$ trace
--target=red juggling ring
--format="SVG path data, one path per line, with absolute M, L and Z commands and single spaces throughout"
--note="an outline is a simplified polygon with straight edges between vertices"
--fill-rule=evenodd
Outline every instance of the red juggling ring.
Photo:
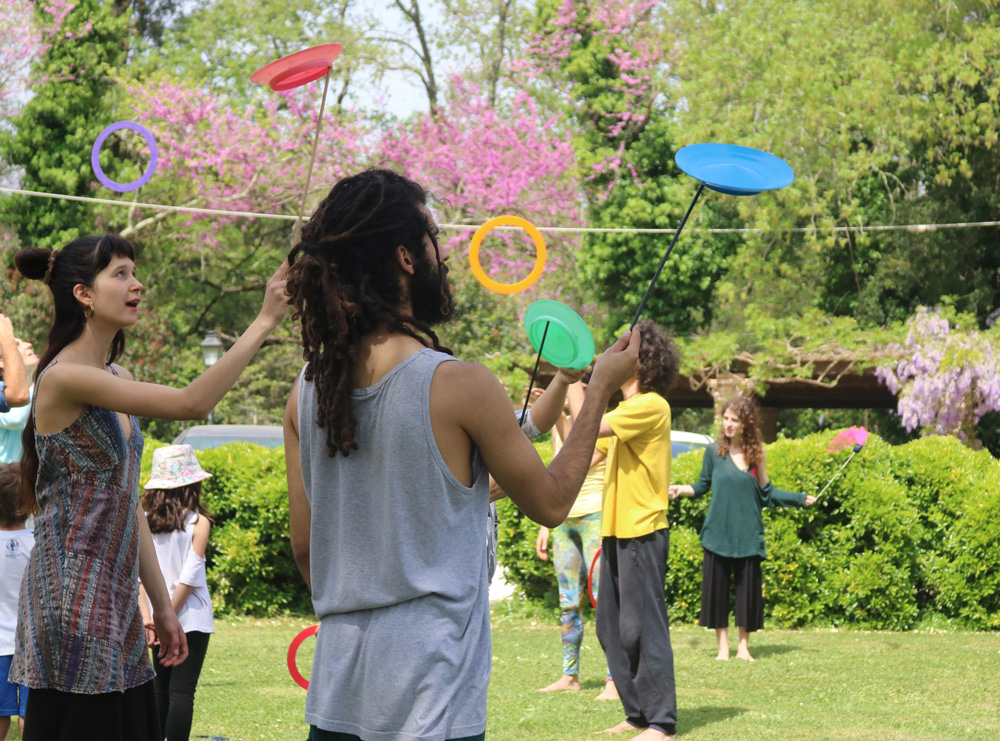
M 596 565 L 598 564 L 602 551 L 602 547 L 598 547 L 596 551 L 593 559 L 589 568 L 587 585 L 588 593 L 592 607 L 596 609 L 597 605 L 597 601 L 594 594 L 593 587 L 593 577 Z
M 309 681 L 301 673 L 298 669 L 296 661 L 297 651 L 306 638 L 316 634 L 319 629 L 320 625 L 314 625 L 306 628 L 299 633 L 293 640 L 289 648 L 287 656 L 287 664 L 290 675 L 295 682 L 304 689 L 308 689 L 309 685 Z

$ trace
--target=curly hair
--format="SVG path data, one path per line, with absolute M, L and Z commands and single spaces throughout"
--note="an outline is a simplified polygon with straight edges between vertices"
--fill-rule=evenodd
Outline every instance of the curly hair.
M 169 489 L 148 489 L 143 492 L 141 499 L 141 505 L 146 515 L 151 533 L 168 533 L 184 529 L 184 519 L 189 511 L 212 520 L 210 513 L 200 504 L 202 482 L 198 481 L 188 485 Z
M 763 452 L 758 423 L 758 407 L 755 401 L 746 397 L 738 396 L 726 402 L 722 410 L 723 415 L 728 411 L 732 411 L 739 419 L 742 425 L 741 446 L 743 456 L 748 468 L 753 468 L 761 460 Z M 731 441 L 720 431 L 717 448 L 717 452 L 720 457 L 724 457 L 728 454 Z
M 433 274 L 424 247 L 424 238 L 430 234 L 439 266 L 437 282 L 441 300 L 436 313 L 443 318 L 451 314 L 452 306 L 438 244 L 421 206 L 427 202 L 422 186 L 388 169 L 371 169 L 338 181 L 302 230 L 302 241 L 290 251 L 287 288 L 294 319 L 300 321 L 306 380 L 316 383 L 318 405 L 316 424 L 325 430 L 328 450 L 331 457 L 357 448 L 351 399 L 352 373 L 363 338 L 381 326 L 428 344 L 416 331 L 425 335 L 433 349 L 450 354 L 431 329 L 431 323 L 399 311 L 405 297 L 395 258 L 396 247 L 403 246 L 413 254 L 418 274 Z
M 646 319 L 637 323 L 636 327 L 640 330 L 641 336 L 638 377 L 640 391 L 644 393 L 652 391 L 664 397 L 678 374 L 681 358 L 681 354 L 670 333 L 662 329 L 651 320 Z

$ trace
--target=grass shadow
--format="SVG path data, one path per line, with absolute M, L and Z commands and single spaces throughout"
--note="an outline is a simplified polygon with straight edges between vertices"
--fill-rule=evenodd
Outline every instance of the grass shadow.
M 686 734 L 700 727 L 733 719 L 747 712 L 747 708 L 733 707 L 704 706 L 696 708 L 680 707 L 679 712 L 680 721 L 678 730 L 682 733 Z
M 601 679 L 591 678 L 593 679 L 588 679 L 581 682 L 581 686 L 583 690 L 588 690 L 603 689 L 605 685 L 605 680 Z
M 800 646 L 785 644 L 764 644 L 751 647 L 751 654 L 757 659 L 776 656 L 796 651 L 804 651 L 815 652 L 815 649 L 804 648 Z

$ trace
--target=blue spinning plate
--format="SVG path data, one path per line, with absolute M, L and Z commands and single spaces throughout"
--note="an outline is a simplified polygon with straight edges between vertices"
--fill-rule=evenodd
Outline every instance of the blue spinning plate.
M 714 143 L 703 143 L 683 147 L 676 154 L 675 161 L 680 169 L 713 190 L 727 194 L 741 196 L 754 195 L 763 191 L 784 188 L 794 181 L 794 171 L 784 160 L 768 152 L 737 145 Z

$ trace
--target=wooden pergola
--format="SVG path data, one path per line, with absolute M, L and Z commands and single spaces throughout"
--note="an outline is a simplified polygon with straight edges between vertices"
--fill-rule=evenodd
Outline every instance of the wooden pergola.
M 768 378 L 763 396 L 756 395 L 762 411 L 761 430 L 765 442 L 773 442 L 777 436 L 776 423 L 778 410 L 792 408 L 817 409 L 896 409 L 897 399 L 876 377 L 872 361 L 888 358 L 866 358 L 864 365 L 850 352 L 826 355 L 802 355 L 788 369 L 807 367 L 812 371 L 807 377 L 790 375 Z M 668 392 L 667 399 L 673 409 L 698 408 L 714 408 L 718 418 L 725 402 L 737 394 L 754 395 L 750 374 L 752 358 L 742 355 L 736 357 L 728 366 L 706 369 L 687 375 L 679 375 Z M 540 369 L 541 385 L 546 386 L 556 370 L 544 361 Z
M 875 375 L 874 368 L 857 369 L 854 358 L 811 358 L 814 368 L 812 377 L 781 377 L 768 380 L 765 393 L 756 397 L 761 407 L 761 432 L 765 442 L 773 442 L 777 437 L 777 415 L 779 410 L 791 408 L 820 409 L 896 409 L 897 399 Z M 696 378 L 680 375 L 675 381 L 667 395 L 667 399 L 673 409 L 694 408 L 714 408 L 717 418 L 725 402 L 737 394 L 754 395 L 746 364 L 737 360 L 730 367 L 709 377 Z

